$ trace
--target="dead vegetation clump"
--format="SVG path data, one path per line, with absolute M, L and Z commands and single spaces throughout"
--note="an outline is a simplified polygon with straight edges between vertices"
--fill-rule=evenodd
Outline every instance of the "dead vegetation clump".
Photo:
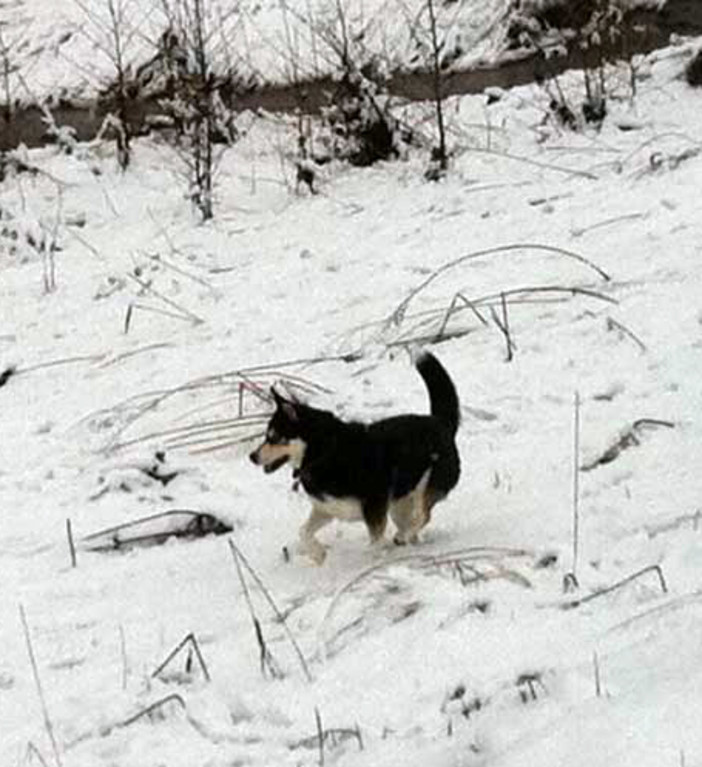
M 685 71 L 685 77 L 687 82 L 690 86 L 697 87 L 702 86 L 702 50 L 700 48 L 687 65 Z
M 325 141 L 327 157 L 344 160 L 355 166 L 366 167 L 379 161 L 395 159 L 401 155 L 400 146 L 411 138 L 391 113 L 389 99 L 383 93 L 383 81 L 378 77 L 370 77 L 359 70 L 351 69 L 343 73 L 330 100 L 330 105 L 323 110 L 323 119 L 327 134 Z
M 623 0 L 586 0 L 580 3 L 552 0 L 537 3 L 533 0 L 519 0 L 507 32 L 510 48 L 536 51 L 541 58 L 537 80 L 544 88 L 550 99 L 549 110 L 558 125 L 569 130 L 581 130 L 590 125 L 599 128 L 607 115 L 609 103 L 613 97 L 619 98 L 617 77 L 613 77 L 614 70 L 623 66 L 628 73 L 629 98 L 636 96 L 637 74 L 633 52 L 641 47 L 643 40 L 651 31 L 644 25 L 631 23 L 630 8 Z M 575 95 L 565 95 L 555 73 L 549 66 L 549 60 L 574 55 L 581 65 L 583 76 L 583 90 Z

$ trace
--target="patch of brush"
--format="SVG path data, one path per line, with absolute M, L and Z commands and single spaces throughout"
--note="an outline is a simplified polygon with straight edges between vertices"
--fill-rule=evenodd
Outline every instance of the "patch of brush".
M 417 594 L 416 585 L 411 577 L 405 577 L 399 573 L 385 573 L 368 581 L 345 600 L 336 613 L 332 622 L 325 625 L 325 649 L 327 657 L 335 656 L 348 646 L 357 643 L 360 638 L 369 634 L 376 634 L 412 618 L 425 607 L 425 601 Z

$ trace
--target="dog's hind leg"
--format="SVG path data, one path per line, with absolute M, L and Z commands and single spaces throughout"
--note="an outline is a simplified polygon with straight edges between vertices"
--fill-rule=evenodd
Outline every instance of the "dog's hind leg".
M 311 513 L 307 520 L 300 528 L 299 541 L 299 549 L 300 553 L 307 555 L 318 565 L 322 564 L 326 556 L 326 550 L 324 545 L 317 540 L 314 534 L 331 522 L 334 518 L 317 505 L 313 504 Z
M 397 532 L 393 540 L 398 545 L 409 543 L 417 544 L 419 531 L 427 524 L 430 518 L 430 509 L 433 504 L 431 500 L 432 493 L 427 488 L 431 471 L 430 467 L 424 474 L 414 489 L 405 496 L 395 501 L 390 508 L 390 514 L 397 528 Z

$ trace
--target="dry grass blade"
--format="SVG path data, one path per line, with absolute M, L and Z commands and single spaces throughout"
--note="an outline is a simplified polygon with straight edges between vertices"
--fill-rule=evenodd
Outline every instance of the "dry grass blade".
M 226 440 L 222 442 L 211 442 L 202 446 L 193 448 L 192 444 L 188 443 L 181 443 L 172 445 L 170 449 L 174 450 L 177 449 L 187 448 L 191 454 L 196 455 L 206 454 L 230 449 L 239 445 L 249 443 L 255 440 L 259 440 L 264 437 L 265 432 L 261 431 L 233 440 Z
M 258 574 L 248 561 L 236 544 L 230 539 L 228 542 L 235 561 L 240 562 L 246 569 L 256 584 L 273 611 L 278 621 L 282 626 L 297 656 L 301 667 L 308 681 L 312 682 L 313 678 L 303 654 L 297 642 L 288 625 L 285 617 L 278 607 L 270 592 L 265 585 Z
M 569 168 L 551 163 L 545 163 L 505 152 L 485 148 L 475 147 L 467 147 L 463 151 L 474 153 L 481 153 L 503 158 L 563 174 L 585 178 L 591 180 L 597 180 L 597 176 L 591 172 L 582 170 Z
M 25 764 L 31 764 L 31 761 L 35 759 L 44 767 L 48 767 L 48 764 L 39 750 L 34 743 L 30 741 L 27 745 L 25 760 Z
M 451 330 L 446 329 L 450 319 L 464 313 L 469 309 L 476 315 L 483 326 L 488 324 L 478 310 L 488 307 L 495 322 L 495 310 L 500 308 L 504 314 L 504 306 L 558 304 L 567 302 L 568 297 L 582 296 L 612 304 L 618 304 L 617 300 L 605 294 L 590 289 L 573 286 L 543 285 L 512 288 L 497 293 L 487 294 L 470 300 L 460 294 L 456 294 L 449 305 L 448 309 L 429 309 L 403 316 L 403 319 L 418 319 L 415 323 L 395 340 L 386 342 L 386 346 L 401 346 L 415 341 L 419 342 L 436 343 L 451 338 L 460 337 L 473 331 L 470 327 L 461 327 Z M 357 326 L 356 331 L 374 327 L 388 328 L 388 319 Z M 463 305 L 459 305 L 458 295 L 463 299 Z M 439 328 L 434 331 L 437 319 L 439 319 Z M 502 322 L 498 317 L 498 328 Z
M 164 660 L 151 674 L 152 678 L 159 676 L 166 668 L 181 652 L 186 647 L 192 649 L 198 661 L 201 670 L 207 682 L 211 681 L 210 674 L 196 638 L 193 633 L 189 633 L 176 646 L 168 655 Z
M 320 716 L 320 721 L 316 722 L 317 728 L 317 733 L 292 744 L 291 749 L 295 750 L 300 748 L 320 750 L 320 743 L 324 744 L 328 743 L 332 749 L 350 740 L 354 740 L 357 742 L 359 751 L 364 751 L 364 746 L 362 734 L 358 724 L 352 728 L 328 728 L 322 729 Z
M 590 471 L 596 468 L 610 463 L 617 459 L 622 452 L 630 448 L 640 444 L 640 436 L 648 429 L 666 428 L 671 429 L 675 426 L 674 422 L 659 419 L 643 418 L 635 421 L 631 426 L 624 430 L 620 437 L 611 445 L 598 457 L 581 466 L 581 471 Z
M 71 357 L 52 360 L 22 368 L 16 370 L 16 375 L 22 375 L 31 372 L 43 369 L 72 364 L 81 363 L 91 363 L 103 361 L 105 354 L 80 355 Z
M 618 223 L 624 221 L 636 220 L 647 217 L 647 213 L 636 212 L 638 213 L 625 214 L 600 221 L 586 227 L 572 228 L 571 233 L 573 237 L 579 237 L 591 231 Z
M 173 344 L 165 342 L 160 343 L 155 343 L 119 354 L 113 356 L 103 362 L 97 367 L 101 368 L 105 368 L 119 363 L 140 354 L 152 351 L 168 348 L 172 348 Z
M 463 302 L 464 306 L 469 308 L 482 324 L 486 326 L 488 323 L 475 306 L 473 302 L 468 299 L 461 293 L 457 292 L 452 299 L 449 306 L 444 315 L 436 335 L 437 339 L 442 339 L 444 336 L 448 322 L 455 310 L 459 301 Z
M 150 282 L 145 282 L 132 274 L 128 273 L 127 277 L 140 286 L 141 290 L 151 294 L 171 307 L 183 318 L 187 318 L 194 324 L 198 325 L 204 323 L 203 319 L 176 302 L 166 296 L 151 285 Z M 140 308 L 144 308 L 142 305 Z
M 655 572 L 658 578 L 658 582 L 661 589 L 662 593 L 668 593 L 667 584 L 660 565 L 655 564 L 644 568 L 626 577 L 607 587 L 580 598 L 573 599 L 562 603 L 560 607 L 565 610 L 572 609 L 611 593 L 651 572 Z
M 127 727 L 145 717 L 149 717 L 158 712 L 171 702 L 177 703 L 180 708 L 185 711 L 188 709 L 182 696 L 176 693 L 172 693 L 156 701 L 127 719 L 114 726 L 121 728 Z
M 337 591 L 329 605 L 321 622 L 320 629 L 330 620 L 342 597 L 349 592 L 365 579 L 381 571 L 399 564 L 416 564 L 420 567 L 434 567 L 444 565 L 450 565 L 458 561 L 462 562 L 489 561 L 505 557 L 516 557 L 533 556 L 533 552 L 527 550 L 493 546 L 478 546 L 459 549 L 454 551 L 440 552 L 435 554 L 421 553 L 400 555 L 369 567 L 361 571 Z
M 607 634 L 617 631 L 625 629 L 636 623 L 653 617 L 657 617 L 664 613 L 673 612 L 691 605 L 702 605 L 702 589 L 673 598 L 656 606 L 645 610 L 623 621 L 617 623 L 607 630 Z
M 592 262 L 581 255 L 572 251 L 553 246 L 535 243 L 516 243 L 477 251 L 466 254 L 444 264 L 435 270 L 407 295 L 393 311 L 385 323 L 398 325 L 403 319 L 408 307 L 414 298 L 431 283 L 444 273 L 465 263 L 484 257 L 519 251 L 532 251 L 560 256 L 580 263 L 594 271 L 607 282 L 611 277 L 603 270 Z
M 74 569 L 77 565 L 76 551 L 74 539 L 72 529 L 72 524 L 70 518 L 66 518 L 66 528 L 67 538 L 69 546 L 69 550 L 71 561 L 71 565 Z
M 579 503 L 580 495 L 579 482 L 580 428 L 580 414 L 581 406 L 580 395 L 577 390 L 574 395 L 573 448 L 572 507 L 573 514 L 572 527 L 572 567 L 571 574 L 574 581 L 577 585 L 577 580 L 579 545 L 579 530 L 580 526 Z
M 198 423 L 151 432 L 131 440 L 123 441 L 114 449 L 130 447 L 140 443 L 158 440 L 163 442 L 165 447 L 172 447 L 174 443 L 178 443 L 192 439 L 196 444 L 198 439 L 206 435 L 214 435 L 220 432 L 224 431 L 229 433 L 238 428 L 254 426 L 264 422 L 269 418 L 270 414 L 252 414 L 233 418 Z M 208 441 L 212 441 L 212 436 L 210 436 Z
M 246 580 L 242 568 L 242 561 L 239 556 L 237 549 L 230 540 L 229 542 L 234 562 L 250 616 L 254 627 L 254 632 L 260 652 L 260 667 L 262 675 L 265 677 L 267 672 L 274 679 L 284 678 L 279 666 L 270 652 L 267 646 L 260 621 L 257 616 Z
M 180 395 L 192 395 L 222 389 L 229 392 L 235 387 L 240 400 L 242 388 L 260 400 L 268 402 L 273 400 L 267 390 L 276 379 L 291 390 L 306 393 L 330 393 L 330 389 L 302 376 L 281 371 L 287 366 L 326 361 L 331 358 L 313 358 L 309 360 L 297 360 L 286 363 L 256 366 L 200 377 L 170 388 L 144 392 L 121 401 L 109 408 L 104 408 L 84 416 L 80 421 L 104 419 L 120 422 L 104 449 L 109 453 L 147 441 L 172 436 L 179 446 L 186 446 L 180 437 L 187 437 L 190 430 L 194 437 L 202 427 L 201 437 L 211 425 L 215 432 L 227 422 L 232 429 L 264 422 L 270 414 L 257 412 L 249 415 L 244 415 L 240 404 L 238 417 L 214 422 L 197 423 L 151 433 L 129 440 L 122 439 L 125 432 L 146 415 L 155 411 L 168 401 Z M 197 408 L 201 412 L 211 405 Z M 257 380 L 252 379 L 253 374 L 258 376 Z M 221 404 L 221 400 L 213 405 Z
M 45 696 L 40 676 L 37 662 L 32 642 L 25 610 L 23 605 L 19 605 L 19 611 L 21 620 L 28 654 L 41 707 L 45 728 L 51 744 L 54 757 L 57 767 L 62 767 L 62 763 L 55 735 L 52 721 L 49 714 Z
M 319 709 L 315 706 L 315 718 L 319 750 L 319 763 L 320 767 L 324 767 L 325 761 L 324 739 L 325 740 L 321 716 Z
M 497 313 L 495 309 L 491 306 L 491 314 L 493 321 L 503 335 L 505 340 L 506 350 L 506 362 L 512 361 L 514 353 L 517 347 L 512 337 L 509 322 L 509 318 L 505 293 L 503 292 L 500 298 L 500 302 L 502 313 L 501 318 Z
M 622 334 L 631 339 L 638 347 L 643 354 L 647 351 L 647 347 L 639 337 L 623 324 L 611 317 L 607 317 L 607 330 L 617 330 Z

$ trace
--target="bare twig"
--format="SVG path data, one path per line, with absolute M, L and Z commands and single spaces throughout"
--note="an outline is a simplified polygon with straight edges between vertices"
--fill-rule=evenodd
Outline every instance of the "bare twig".
M 610 330 L 616 329 L 629 338 L 637 345 L 642 353 L 646 353 L 647 348 L 641 339 L 628 328 L 618 321 L 611 317 L 607 317 L 607 329 Z
M 315 706 L 315 719 L 317 731 L 317 735 L 319 744 L 319 763 L 320 767 L 324 767 L 325 762 L 324 743 L 324 732 L 322 724 L 321 715 L 318 708 Z
M 122 624 L 118 626 L 120 642 L 120 654 L 122 667 L 121 688 L 123 691 L 127 689 L 128 669 L 128 660 L 126 646 L 126 638 L 124 628 Z
M 594 675 L 595 685 L 596 697 L 601 697 L 601 688 L 600 671 L 598 655 L 595 650 L 593 653 L 593 659 Z
M 181 651 L 186 646 L 192 649 L 197 659 L 204 676 L 207 682 L 211 682 L 211 678 L 208 669 L 196 638 L 193 633 L 188 633 L 168 655 L 164 661 L 152 672 L 152 677 L 156 677 L 160 675 L 171 662 Z
M 644 218 L 649 214 L 638 212 L 637 213 L 625 214 L 603 220 L 586 227 L 572 228 L 571 233 L 573 237 L 579 237 L 590 231 L 624 221 L 638 220 L 639 219 Z
M 496 310 L 490 305 L 492 319 L 505 338 L 506 350 L 506 361 L 509 362 L 513 360 L 513 351 L 517 348 L 511 336 L 507 308 L 506 295 L 503 291 L 501 294 L 501 301 L 502 317 L 498 317 Z
M 47 705 L 41 681 L 37 662 L 31 638 L 24 606 L 20 604 L 19 609 L 26 645 L 33 673 L 35 684 L 40 702 L 44 721 L 44 725 L 52 747 L 54 757 L 57 767 L 62 767 L 62 762 L 57 743 L 51 718 L 49 714 Z
M 579 473 L 580 469 L 579 464 L 580 442 L 580 395 L 577 390 L 574 395 L 573 458 L 573 476 L 572 501 L 573 505 L 572 550 L 572 575 L 577 583 L 577 579 L 579 546 L 579 530 L 580 526 L 579 513 Z
M 32 759 L 37 759 L 43 767 L 48 767 L 48 764 L 39 750 L 34 743 L 30 741 L 27 745 L 26 756 L 25 762 L 28 762 Z
M 611 593 L 623 586 L 628 584 L 646 574 L 654 571 L 657 575 L 660 588 L 663 593 L 668 593 L 667 584 L 660 565 L 655 564 L 644 568 L 626 577 L 607 587 L 582 597 L 567 601 L 561 604 L 560 607 L 565 610 L 579 607 L 584 604 Z
M 66 518 L 66 529 L 72 568 L 75 568 L 77 565 L 76 552 L 74 540 L 72 530 L 72 526 L 70 518 Z
M 156 701 L 122 722 L 117 724 L 116 727 L 123 728 L 128 727 L 144 717 L 149 717 L 171 702 L 177 703 L 183 710 L 187 710 L 185 702 L 182 696 L 176 693 L 172 693 Z

